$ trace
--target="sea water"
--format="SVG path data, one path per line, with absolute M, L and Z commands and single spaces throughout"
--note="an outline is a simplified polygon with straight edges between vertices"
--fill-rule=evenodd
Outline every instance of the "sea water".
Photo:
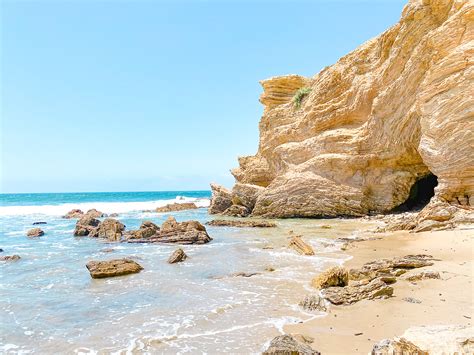
M 179 221 L 194 219 L 204 223 L 213 218 L 207 214 L 210 191 L 38 194 L 3 194 L 0 209 L 0 255 L 21 255 L 21 261 L 0 263 L 0 313 L 0 353 L 7 353 L 188 353 L 258 353 L 269 340 L 282 333 L 284 324 L 306 321 L 323 314 L 306 312 L 297 305 L 306 295 L 316 292 L 309 287 L 311 278 L 327 267 L 342 263 L 346 258 L 335 238 L 353 235 L 361 226 L 352 220 L 279 220 L 276 228 L 251 228 L 207 227 L 212 243 L 182 246 L 189 258 L 185 262 L 169 265 L 167 259 L 177 245 L 111 243 L 100 239 L 72 236 L 76 220 L 60 218 L 70 210 L 76 207 L 84 211 L 95 208 L 105 213 L 116 213 L 127 229 L 137 229 L 144 219 L 160 224 L 171 214 Z M 105 279 L 92 279 L 85 265 L 89 260 L 104 260 L 125 257 L 132 258 L 145 268 L 137 274 Z M 301 256 L 287 247 L 290 235 L 300 234 L 315 248 L 316 256 Z M 168 213 L 145 212 L 172 202 L 195 202 L 199 209 Z M 27 238 L 26 231 L 39 221 L 48 223 L 40 226 L 46 234 L 39 238 Z M 232 276 L 237 272 L 256 273 L 253 277 Z M 323 224 L 332 228 L 321 228 Z

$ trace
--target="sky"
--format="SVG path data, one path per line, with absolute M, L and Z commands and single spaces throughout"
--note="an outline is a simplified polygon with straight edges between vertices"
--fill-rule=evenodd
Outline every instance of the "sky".
M 272 76 L 293 74 L 312 76 L 344 55 L 397 22 L 406 1 L 391 0 L 353 1 L 345 0 L 279 1 L 275 0 L 167 1 L 136 0 L 132 1 L 92 0 L 20 1 L 0 0 L 1 20 L 0 92 L 1 136 L 0 189 L 1 193 L 28 192 L 158 191 L 167 190 L 207 190 L 211 181 L 231 186 L 234 180 L 229 170 L 237 166 L 237 156 L 254 154 L 258 146 L 258 124 L 264 108 L 257 99 L 262 91 L 259 81 Z

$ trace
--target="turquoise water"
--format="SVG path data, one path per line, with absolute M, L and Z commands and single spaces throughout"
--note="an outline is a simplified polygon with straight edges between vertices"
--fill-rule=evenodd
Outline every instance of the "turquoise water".
M 320 227 L 320 221 L 296 220 L 277 221 L 279 227 L 266 229 L 206 227 L 213 240 L 209 245 L 182 246 L 189 257 L 184 263 L 170 265 L 165 261 L 178 246 L 151 244 L 108 243 L 101 240 L 72 235 L 76 220 L 61 219 L 61 215 L 73 208 L 87 209 L 94 208 L 106 213 L 119 213 L 118 219 L 130 229 L 136 229 L 144 219 L 160 224 L 168 217 L 168 213 L 144 212 L 171 202 L 194 202 L 202 208 L 172 213 L 179 221 L 194 219 L 204 223 L 212 218 L 207 213 L 210 193 L 206 191 L 184 192 L 166 192 L 51 194 L 20 194 L 2 195 L 0 210 L 0 247 L 4 250 L 1 255 L 21 255 L 20 261 L 0 263 L 0 310 L 2 317 L 0 324 L 0 353 L 153 353 L 219 353 L 228 352 L 253 353 L 261 351 L 265 343 L 282 332 L 283 324 L 304 321 L 320 315 L 304 313 L 296 304 L 311 290 L 308 286 L 312 276 L 327 266 L 339 264 L 346 258 L 333 239 L 340 236 L 348 236 L 360 227 L 350 220 L 327 220 L 322 223 L 334 226 L 330 232 Z M 104 260 L 121 257 L 132 257 L 145 268 L 141 273 L 116 278 L 93 280 L 84 265 L 90 260 Z M 286 248 L 290 230 L 303 235 L 318 253 L 313 257 L 301 256 Z M 42 238 L 28 238 L 24 235 L 36 220 L 48 223 L 40 226 L 46 232 Z M 248 278 L 230 276 L 236 272 L 258 272 L 256 276 Z M 276 268 L 274 272 L 264 271 L 269 267 Z

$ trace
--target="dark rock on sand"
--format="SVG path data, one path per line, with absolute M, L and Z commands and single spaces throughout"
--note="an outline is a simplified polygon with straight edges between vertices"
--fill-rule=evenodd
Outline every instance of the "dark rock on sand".
M 143 221 L 139 229 L 130 231 L 125 234 L 125 238 L 128 239 L 144 239 L 149 238 L 156 235 L 159 231 L 160 227 L 150 221 Z
M 363 299 L 387 298 L 393 295 L 393 288 L 378 278 L 371 281 L 366 280 L 362 281 L 358 284 L 341 287 L 330 287 L 323 290 L 322 293 L 323 298 L 336 305 L 347 305 L 355 303 Z
M 168 204 L 165 206 L 156 208 L 155 211 L 160 213 L 167 212 L 180 211 L 185 210 L 196 209 L 199 207 L 194 203 L 188 202 L 190 203 L 176 203 Z
M 312 286 L 319 289 L 324 289 L 330 287 L 335 287 L 333 286 L 342 287 L 347 286 L 349 282 L 349 275 L 347 270 L 342 267 L 337 266 L 329 269 L 320 274 L 312 280 Z
M 77 218 L 81 218 L 84 214 L 84 212 L 82 210 L 78 209 L 74 209 L 70 211 L 65 215 L 61 217 L 67 219 Z
M 184 250 L 180 248 L 175 251 L 172 254 L 169 258 L 167 262 L 170 264 L 181 262 L 185 260 L 186 260 L 187 256 L 184 251 Z
M 75 229 L 74 232 L 74 236 L 84 236 L 95 235 L 97 234 L 97 230 L 100 223 L 101 222 L 97 219 L 87 214 L 81 217 L 76 223 Z
M 274 338 L 271 342 L 269 346 L 263 353 L 263 355 L 321 355 L 318 351 L 312 349 L 309 345 L 298 340 L 294 337 L 290 335 L 281 335 Z
M 316 294 L 314 295 L 307 295 L 299 304 L 299 306 L 308 311 L 317 311 L 326 312 L 327 308 L 325 302 L 323 298 Z
M 130 243 L 162 243 L 185 244 L 204 244 L 209 242 L 213 239 L 208 234 L 204 226 L 197 221 L 177 222 L 175 218 L 170 216 L 162 225 L 160 230 L 152 237 L 141 239 L 132 239 L 127 241 Z
M 213 220 L 206 223 L 206 225 L 214 226 L 218 226 L 241 227 L 264 228 L 269 228 L 276 227 L 276 223 L 272 222 L 264 221 L 240 220 L 236 220 L 216 219 L 218 220 Z
M 0 261 L 8 262 L 17 261 L 21 259 L 22 258 L 18 255 L 9 255 L 5 256 L 0 256 Z
M 103 278 L 119 276 L 140 272 L 144 268 L 136 262 L 132 260 L 128 259 L 113 259 L 115 260 L 103 261 L 92 261 L 88 262 L 86 266 L 90 273 L 92 278 Z
M 37 222 L 33 222 L 32 225 L 43 225 L 48 223 L 43 221 L 39 221 Z
M 301 236 L 295 236 L 291 238 L 289 245 L 290 248 L 295 250 L 297 252 L 302 255 L 308 255 L 306 256 L 314 255 L 314 251 L 312 247 L 308 244 L 302 240 Z
M 212 183 L 211 185 L 212 195 L 210 206 L 208 210 L 209 214 L 219 214 L 223 212 L 227 209 L 232 205 L 232 195 L 231 191 L 227 189 L 220 185 Z
M 44 231 L 39 228 L 35 228 L 28 230 L 26 234 L 29 237 L 39 237 L 44 235 Z

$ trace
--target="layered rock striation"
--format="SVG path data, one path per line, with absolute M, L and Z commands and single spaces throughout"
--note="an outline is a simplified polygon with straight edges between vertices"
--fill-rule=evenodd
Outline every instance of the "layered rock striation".
M 474 200 L 474 3 L 466 0 L 409 0 L 398 23 L 377 37 L 370 40 L 311 78 L 292 75 L 271 78 L 261 82 L 264 91 L 260 99 L 265 111 L 259 124 L 260 138 L 257 155 L 239 158 L 239 167 L 231 171 L 237 182 L 231 192 L 212 186 L 216 201 L 212 203 L 210 212 L 227 214 L 222 209 L 230 209 L 244 215 L 276 217 L 358 216 L 392 211 L 410 198 L 416 199 L 424 187 L 413 190 L 415 183 L 429 176 L 434 177 L 434 200 L 472 210 Z

